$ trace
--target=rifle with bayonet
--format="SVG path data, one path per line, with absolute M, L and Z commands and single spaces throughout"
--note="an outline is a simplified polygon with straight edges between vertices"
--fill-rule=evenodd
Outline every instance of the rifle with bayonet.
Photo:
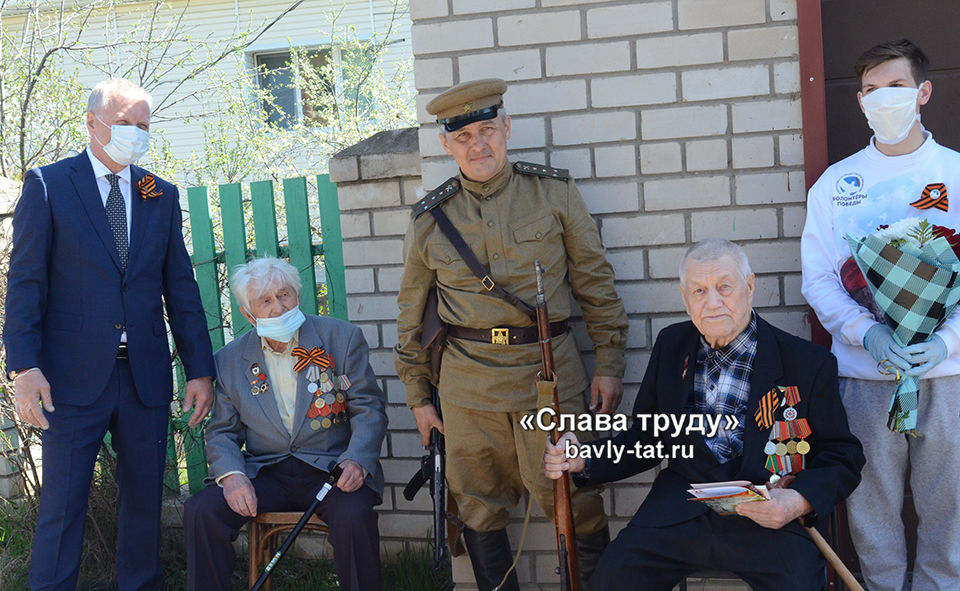
M 572 510 L 569 476 L 567 471 L 560 478 L 553 481 L 555 522 L 557 538 L 561 591 L 578 591 L 579 585 L 578 564 L 575 547 L 575 533 Z M 551 338 L 550 322 L 547 307 L 543 282 L 543 268 L 538 258 L 535 263 L 537 291 L 536 302 L 536 315 L 541 355 L 541 369 L 537 375 L 537 392 L 545 394 L 552 390 L 552 406 L 556 416 L 560 416 L 560 409 Z M 555 426 L 552 432 L 547 435 L 555 446 L 560 436 L 559 429 Z
M 452 498 L 448 498 L 445 477 L 445 456 L 444 437 L 435 427 L 430 433 L 430 443 L 426 454 L 421 459 L 421 465 L 404 489 L 403 494 L 407 501 L 412 501 L 424 484 L 429 483 L 429 490 L 433 505 L 434 544 L 433 559 L 433 568 L 438 569 L 444 568 L 449 559 L 448 538 L 455 557 L 465 553 L 460 537 L 461 529 L 448 521 L 448 502 L 452 505 L 450 509 L 456 514 L 456 506 Z M 441 320 L 437 311 L 437 294 L 435 288 L 429 293 L 424 312 L 421 337 L 421 351 L 429 351 L 431 366 L 430 390 L 432 403 L 442 419 L 438 389 L 440 364 L 446 336 L 446 326 Z

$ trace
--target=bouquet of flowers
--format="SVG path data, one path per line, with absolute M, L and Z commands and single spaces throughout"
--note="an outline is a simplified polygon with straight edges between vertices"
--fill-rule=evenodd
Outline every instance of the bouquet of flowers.
M 851 258 L 862 273 L 860 280 L 846 263 L 841 270 L 842 282 L 853 298 L 872 312 L 878 320 L 890 326 L 898 343 L 902 346 L 923 342 L 930 338 L 960 303 L 960 238 L 953 229 L 934 225 L 913 216 L 889 226 L 881 226 L 878 231 L 859 239 L 845 236 L 853 254 Z M 891 430 L 917 435 L 918 384 L 916 378 L 899 374 L 893 396 L 887 425 Z M 872 305 L 865 304 L 864 285 L 872 295 Z

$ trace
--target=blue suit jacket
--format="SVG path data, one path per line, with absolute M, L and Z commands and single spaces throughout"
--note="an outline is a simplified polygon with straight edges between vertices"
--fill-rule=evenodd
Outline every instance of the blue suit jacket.
M 131 165 L 131 219 L 129 257 L 126 272 L 122 271 L 100 193 L 86 151 L 77 156 L 29 171 L 24 178 L 21 197 L 16 208 L 3 333 L 9 371 L 39 366 L 50 383 L 54 404 L 88 405 L 97 400 L 110 376 L 123 330 L 127 333 L 129 361 L 139 397 L 145 405 L 153 407 L 168 404 L 173 396 L 171 361 L 163 313 L 165 303 L 175 341 L 189 379 L 215 375 L 212 351 L 198 290 L 182 235 L 182 220 L 177 187 L 156 177 L 156 186 L 162 196 L 145 199 L 136 186 L 148 171 Z

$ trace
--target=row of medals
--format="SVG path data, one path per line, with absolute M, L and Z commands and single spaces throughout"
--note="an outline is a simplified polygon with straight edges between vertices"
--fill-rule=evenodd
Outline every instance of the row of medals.
M 764 448 L 764 453 L 768 455 L 766 467 L 770 472 L 780 474 L 797 473 L 805 468 L 805 456 L 811 451 L 811 445 L 805 440 L 812 433 L 806 418 L 797 419 L 797 411 L 791 405 L 783 410 L 783 421 L 776 421 L 771 428 L 769 439 Z
M 311 419 L 310 426 L 312 430 L 327 429 L 336 424 L 346 423 L 347 419 L 347 407 L 346 398 L 343 391 L 349 388 L 350 382 L 344 374 L 338 377 L 340 391 L 336 389 L 332 373 L 325 368 L 322 372 L 316 365 L 311 365 L 307 371 L 308 386 L 307 391 L 315 396 L 306 415 Z M 251 383 L 251 393 L 255 396 L 266 392 L 269 388 L 266 375 L 258 365 L 254 364 L 250 370 L 254 377 Z
M 306 415 L 311 419 L 310 426 L 312 430 L 328 429 L 332 426 L 348 422 L 346 398 L 343 391 L 349 388 L 350 383 L 345 375 L 339 375 L 335 381 L 331 368 L 322 370 L 315 365 L 311 365 L 307 371 L 307 391 L 314 395 L 314 399 Z

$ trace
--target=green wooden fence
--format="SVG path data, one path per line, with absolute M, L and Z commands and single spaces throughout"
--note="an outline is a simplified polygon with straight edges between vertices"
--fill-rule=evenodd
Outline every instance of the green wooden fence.
M 287 237 L 284 244 L 279 239 L 273 181 L 252 182 L 249 186 L 249 202 L 245 208 L 243 187 L 239 183 L 219 185 L 220 226 L 219 241 L 215 236 L 207 186 L 190 188 L 187 193 L 193 248 L 193 263 L 214 351 L 225 345 L 227 327 L 235 337 L 251 327 L 241 314 L 233 294 L 229 296 L 229 316 L 225 316 L 222 309 L 223 281 L 231 269 L 256 254 L 287 258 L 298 270 L 303 284 L 300 306 L 305 314 L 317 314 L 320 308 L 314 270 L 316 258 L 322 256 L 326 275 L 326 313 L 347 321 L 346 293 L 339 206 L 336 188 L 327 175 L 317 175 L 316 180 L 322 242 L 313 242 L 307 181 L 304 177 L 285 179 L 282 184 Z M 191 494 L 203 488 L 202 482 L 207 474 L 201 426 L 189 430 L 185 417 L 171 420 L 168 441 L 168 469 L 164 483 L 172 493 L 178 493 L 185 478 Z M 178 395 L 182 401 L 185 379 L 182 367 L 177 359 L 175 373 L 180 389 Z M 246 222 L 252 218 L 253 240 L 249 240 Z

